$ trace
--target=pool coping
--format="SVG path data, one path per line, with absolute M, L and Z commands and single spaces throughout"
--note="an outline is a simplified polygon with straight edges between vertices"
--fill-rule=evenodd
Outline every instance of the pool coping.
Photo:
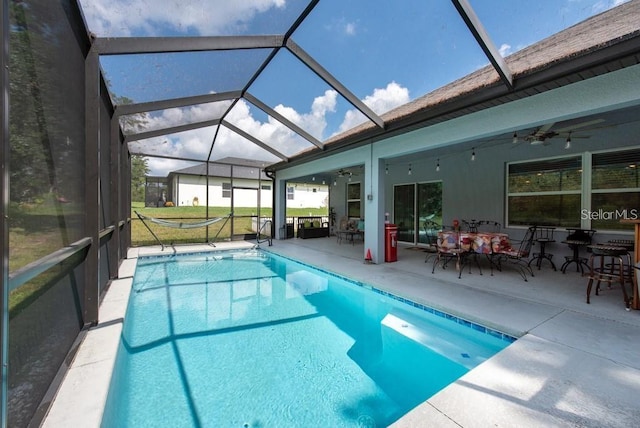
M 629 325 L 565 310 L 546 310 L 533 315 L 540 318 L 513 343 L 414 409 L 394 423 L 393 427 L 442 426 L 446 427 L 504 425 L 533 426 L 560 426 L 571 420 L 582 426 L 627 426 L 639 416 L 629 400 L 640 395 L 640 364 L 637 360 L 637 345 L 640 341 L 640 329 L 629 329 Z M 101 305 L 101 319 L 99 324 L 88 332 L 43 423 L 44 427 L 65 427 L 70 426 L 99 427 L 106 398 L 132 279 L 126 275 L 128 269 L 133 274 L 138 255 L 151 254 L 147 251 L 136 251 L 121 265 L 121 277 L 112 283 Z M 389 272 L 397 274 L 392 266 L 374 265 L 383 282 Z M 562 398 L 562 405 L 570 410 L 559 409 L 541 398 L 546 396 Z M 566 397 L 567 390 L 588 391 L 588 397 Z M 543 357 L 555 361 L 572 361 L 570 365 L 551 367 Z M 279 255 L 297 254 L 297 249 L 292 248 L 272 252 Z M 609 356 L 613 347 L 619 352 L 614 356 Z M 221 246 L 204 251 L 226 249 Z M 611 373 L 625 373 L 613 377 Z M 525 317 L 528 324 L 533 320 Z M 248 243 L 244 248 L 254 247 Z M 421 296 L 415 300 L 426 300 Z

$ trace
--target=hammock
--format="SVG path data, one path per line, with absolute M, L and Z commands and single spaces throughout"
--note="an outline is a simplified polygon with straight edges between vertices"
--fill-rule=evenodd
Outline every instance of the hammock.
M 145 221 L 146 220 L 161 226 L 182 229 L 191 229 L 205 227 L 218 222 L 224 219 L 226 223 L 232 217 L 233 213 L 231 213 L 225 217 L 218 217 L 198 222 L 178 222 L 145 216 L 135 211 L 135 213 L 149 231 L 162 247 L 164 251 L 164 245 L 154 232 L 150 229 L 148 225 Z M 214 238 L 214 242 L 220 232 L 224 227 L 224 223 Z M 212 242 L 211 245 L 215 246 Z
M 204 227 L 208 226 L 217 222 L 227 217 L 219 217 L 199 222 L 176 222 L 168 220 L 156 218 L 149 217 L 136 213 L 140 217 L 141 221 L 143 218 L 152 222 L 159 225 L 167 227 L 182 229 L 188 229 Z

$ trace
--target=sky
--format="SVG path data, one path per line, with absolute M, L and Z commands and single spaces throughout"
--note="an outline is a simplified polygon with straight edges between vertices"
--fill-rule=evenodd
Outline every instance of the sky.
M 382 114 L 490 64 L 449 0 L 321 0 L 291 38 L 378 115 Z M 194 36 L 283 34 L 306 6 L 304 0 L 80 0 L 90 32 L 100 37 Z M 241 89 L 268 55 L 270 50 L 253 50 L 100 57 L 113 96 L 125 97 L 134 102 L 144 102 Z M 361 123 L 365 117 L 289 52 L 282 49 L 249 89 L 250 93 L 321 141 Z M 506 56 L 587 18 L 624 2 L 620 0 L 469 0 L 500 54 Z M 225 119 L 288 157 L 313 146 L 242 99 Z M 132 143 L 131 149 L 159 155 L 206 160 L 217 128 L 210 127 Z M 229 104 L 222 102 L 154 112 L 146 117 L 145 130 L 219 118 Z M 212 160 L 230 156 L 259 159 L 271 164 L 278 158 L 225 128 L 221 128 L 212 153 Z M 149 161 L 151 175 L 164 176 L 170 171 L 192 165 L 178 160 L 151 157 Z

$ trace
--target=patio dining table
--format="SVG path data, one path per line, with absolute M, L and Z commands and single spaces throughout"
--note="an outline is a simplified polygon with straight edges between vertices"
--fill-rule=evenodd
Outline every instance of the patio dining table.
M 499 253 L 501 249 L 510 248 L 510 242 L 508 234 L 495 232 L 469 232 L 447 231 L 442 231 L 438 233 L 438 251 L 449 252 L 457 250 L 461 261 L 459 268 L 461 271 L 468 257 L 480 255 L 484 254 L 490 262 L 492 275 L 494 263 L 492 256 Z M 476 257 L 475 261 L 481 273 L 481 269 Z

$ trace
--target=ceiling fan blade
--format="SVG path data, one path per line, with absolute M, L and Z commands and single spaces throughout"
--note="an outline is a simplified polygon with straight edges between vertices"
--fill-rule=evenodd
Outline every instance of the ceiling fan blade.
M 559 133 L 566 132 L 570 132 L 581 128 L 590 126 L 595 125 L 601 123 L 605 121 L 604 119 L 593 119 L 595 120 L 588 121 L 565 127 L 564 128 L 555 130 L 555 132 Z
M 533 134 L 534 135 L 543 135 L 547 133 L 555 124 L 556 123 L 548 123 L 550 124 L 546 124 L 537 129 Z

